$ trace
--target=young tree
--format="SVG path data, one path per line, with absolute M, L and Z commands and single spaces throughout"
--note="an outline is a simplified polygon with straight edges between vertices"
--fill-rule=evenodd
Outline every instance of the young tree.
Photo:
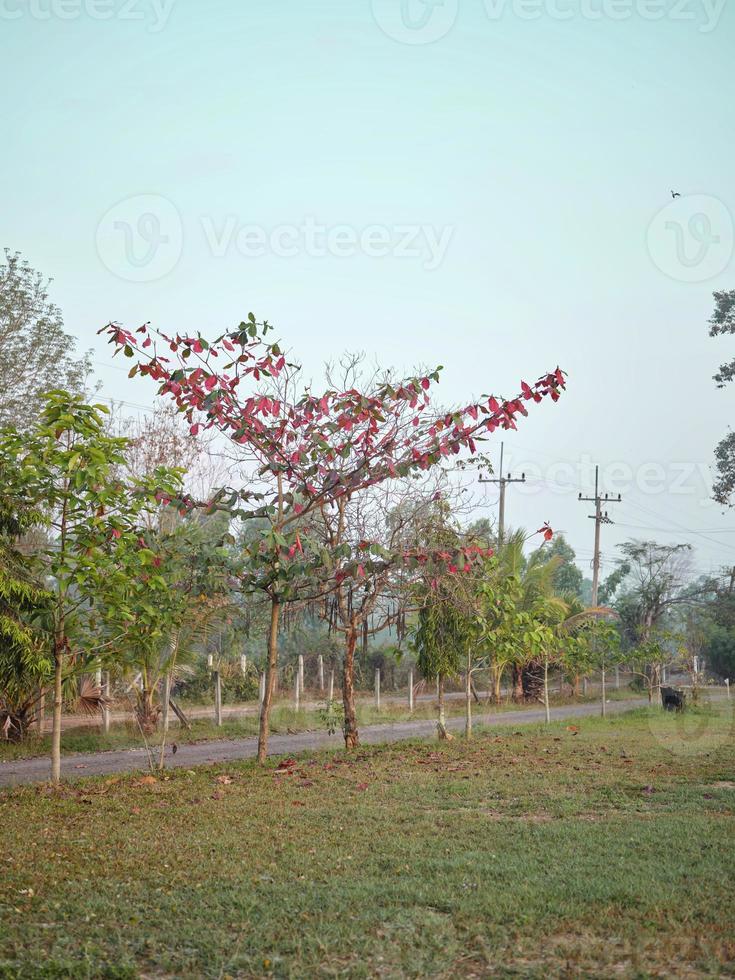
M 16 253 L 5 249 L 5 264 L 0 265 L 0 427 L 13 424 L 20 430 L 27 430 L 34 424 L 43 407 L 44 392 L 58 388 L 81 393 L 91 368 L 89 353 L 79 358 L 75 355 L 75 340 L 65 332 L 60 310 L 48 298 L 48 283 Z
M 605 582 L 601 590 L 602 602 L 609 602 L 614 597 L 613 605 L 620 618 L 622 631 L 629 644 L 646 643 L 654 630 L 661 627 L 672 612 L 687 606 L 710 587 L 708 583 L 692 586 L 690 580 L 691 546 L 687 544 L 661 545 L 653 541 L 632 540 L 619 546 L 622 555 L 617 568 Z
M 134 333 L 112 323 L 105 328 L 115 349 L 138 359 L 131 372 L 146 375 L 159 383 L 159 392 L 172 398 L 191 424 L 193 435 L 203 428 L 218 428 L 242 454 L 242 459 L 256 461 L 265 490 L 257 493 L 251 489 L 230 495 L 226 505 L 234 507 L 239 498 L 241 517 L 267 517 L 269 530 L 248 554 L 251 570 L 245 588 L 266 594 L 271 607 L 266 688 L 261 714 L 258 758 L 263 761 L 267 753 L 268 720 L 276 669 L 278 627 L 282 604 L 305 598 L 303 583 L 312 578 L 317 596 L 327 589 L 331 558 L 309 543 L 305 522 L 322 506 L 334 505 L 347 493 L 355 494 L 386 481 L 426 471 L 466 449 L 473 453 L 476 440 L 500 428 L 515 428 L 517 416 L 527 414 L 526 403 L 558 398 L 565 379 L 559 368 L 531 386 L 523 382 L 518 397 L 500 401 L 493 396 L 446 413 L 431 407 L 429 391 L 438 380 L 439 370 L 404 380 L 378 380 L 366 390 L 330 388 L 317 396 L 300 384 L 297 367 L 288 364 L 278 344 L 266 344 L 264 337 L 270 326 L 249 315 L 248 321 L 210 343 L 200 336 L 152 334 L 146 324 Z
M 413 646 L 416 652 L 416 664 L 422 675 L 428 680 L 437 679 L 438 703 L 437 731 L 440 739 L 451 738 L 446 726 L 444 697 L 445 679 L 457 676 L 470 655 L 476 632 L 472 618 L 462 610 L 446 587 L 446 582 L 441 580 L 432 588 L 422 590 L 416 627 L 413 632 Z
M 110 643 L 109 660 L 120 674 L 140 678 L 140 685 L 133 684 L 136 717 L 143 735 L 149 735 L 156 729 L 161 709 L 159 687 L 166 676 L 172 674 L 183 653 L 191 652 L 192 643 L 202 638 L 210 624 L 220 616 L 228 604 L 229 576 L 232 570 L 229 551 L 226 545 L 228 534 L 226 523 L 222 518 L 200 518 L 193 514 L 169 530 L 142 530 L 137 539 L 119 543 L 115 555 L 117 571 L 116 603 L 98 604 L 95 624 Z
M 627 651 L 625 658 L 633 673 L 639 677 L 646 689 L 649 703 L 653 704 L 654 700 L 660 701 L 660 693 L 663 671 L 682 663 L 682 642 L 679 634 L 663 627 L 658 627 L 650 630 L 640 642 Z
M 122 576 L 115 562 L 118 549 L 138 541 L 136 518 L 151 502 L 154 488 L 150 485 L 125 486 L 112 479 L 112 468 L 123 465 L 125 440 L 106 436 L 104 429 L 104 407 L 85 404 L 81 397 L 59 391 L 46 394 L 45 406 L 35 427 L 24 435 L 11 427 L 0 434 L 0 470 L 12 471 L 15 481 L 6 489 L 10 507 L 40 512 L 52 535 L 41 556 L 52 597 L 52 653 L 54 668 L 54 702 L 52 736 L 52 780 L 60 780 L 60 748 L 63 679 L 69 672 L 86 669 L 99 658 L 72 643 L 90 605 L 99 599 L 111 605 L 119 601 L 117 590 Z M 178 477 L 161 470 L 157 482 L 172 500 L 178 488 Z

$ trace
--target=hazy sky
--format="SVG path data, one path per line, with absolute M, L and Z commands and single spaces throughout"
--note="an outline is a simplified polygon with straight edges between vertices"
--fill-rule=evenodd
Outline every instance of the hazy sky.
M 312 374 L 342 349 L 363 349 L 384 365 L 444 364 L 441 394 L 448 404 L 490 391 L 506 393 L 559 363 L 569 374 L 568 390 L 558 405 L 542 404 L 505 443 L 513 471 L 527 471 L 527 486 L 508 490 L 508 520 L 528 527 L 547 520 L 566 533 L 584 567 L 591 557 L 593 525 L 576 493 L 591 493 L 594 462 L 601 465 L 606 488 L 625 499 L 609 511 L 618 524 L 603 529 L 604 571 L 610 571 L 616 543 L 632 536 L 691 542 L 699 571 L 735 564 L 735 518 L 709 501 L 713 450 L 731 420 L 734 391 L 717 391 L 710 377 L 735 344 L 707 337 L 713 289 L 735 288 L 733 242 L 735 131 L 735 3 L 711 0 L 286 0 L 0 0 L 0 74 L 3 86 L 2 243 L 54 278 L 52 293 L 82 347 L 92 347 L 104 396 L 151 405 L 152 388 L 115 367 L 95 331 L 109 320 L 215 334 L 252 311 L 270 320 Z M 489 492 L 477 514 L 495 514 L 496 494 Z

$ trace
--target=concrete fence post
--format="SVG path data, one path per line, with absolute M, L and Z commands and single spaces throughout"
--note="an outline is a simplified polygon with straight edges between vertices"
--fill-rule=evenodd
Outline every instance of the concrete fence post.
M 218 728 L 222 726 L 222 698 L 221 675 L 220 671 L 216 670 L 214 673 L 214 693 L 215 697 L 214 708 L 214 716 L 215 724 Z

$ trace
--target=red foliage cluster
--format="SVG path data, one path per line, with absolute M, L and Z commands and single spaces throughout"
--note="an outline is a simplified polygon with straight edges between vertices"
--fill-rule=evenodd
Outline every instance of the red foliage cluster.
M 474 454 L 477 440 L 499 429 L 515 429 L 517 416 L 528 415 L 527 402 L 539 403 L 547 396 L 556 402 L 566 382 L 559 367 L 531 385 L 521 381 L 519 394 L 508 400 L 490 396 L 451 412 L 431 412 L 430 388 L 439 380 L 439 370 L 395 384 L 383 382 L 367 393 L 353 389 L 312 394 L 309 390 L 296 399 L 283 400 L 276 395 L 281 378 L 288 378 L 290 366 L 277 344 L 268 344 L 263 338 L 269 324 L 258 325 L 251 314 L 250 320 L 211 344 L 199 336 L 168 335 L 151 331 L 147 323 L 132 333 L 113 323 L 104 328 L 116 348 L 139 360 L 130 373 L 147 376 L 159 383 L 159 394 L 170 396 L 189 422 L 192 434 L 214 427 L 254 454 L 266 472 L 278 473 L 302 500 L 293 505 L 296 514 L 316 498 L 332 499 L 416 470 L 424 470 L 466 448 Z

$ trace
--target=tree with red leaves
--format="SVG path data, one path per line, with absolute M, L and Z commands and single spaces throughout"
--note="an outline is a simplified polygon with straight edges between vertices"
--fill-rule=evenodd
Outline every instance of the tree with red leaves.
M 240 517 L 267 517 L 269 529 L 250 547 L 242 579 L 243 589 L 267 595 L 271 608 L 265 695 L 261 711 L 258 756 L 263 762 L 267 753 L 268 723 L 275 678 L 279 619 L 283 603 L 324 595 L 334 584 L 329 575 L 334 565 L 332 554 L 309 538 L 308 523 L 324 507 L 338 507 L 340 500 L 388 481 L 427 471 L 466 450 L 474 454 L 477 442 L 497 430 L 516 428 L 517 417 L 527 415 L 527 403 L 558 399 L 566 381 L 560 368 L 541 377 L 533 386 L 522 381 L 519 394 L 508 400 L 491 395 L 448 412 L 433 408 L 429 391 L 438 382 L 441 368 L 399 381 L 379 378 L 369 390 L 329 388 L 318 395 L 299 384 L 299 366 L 289 363 L 279 344 L 266 341 L 271 326 L 249 314 L 248 320 L 209 343 L 202 335 L 166 334 L 144 325 L 133 332 L 111 322 L 104 329 L 116 351 L 137 360 L 129 375 L 141 374 L 157 381 L 159 394 L 171 398 L 190 424 L 192 434 L 215 428 L 238 449 L 243 463 L 255 463 L 262 488 L 221 493 L 210 505 L 235 508 Z

